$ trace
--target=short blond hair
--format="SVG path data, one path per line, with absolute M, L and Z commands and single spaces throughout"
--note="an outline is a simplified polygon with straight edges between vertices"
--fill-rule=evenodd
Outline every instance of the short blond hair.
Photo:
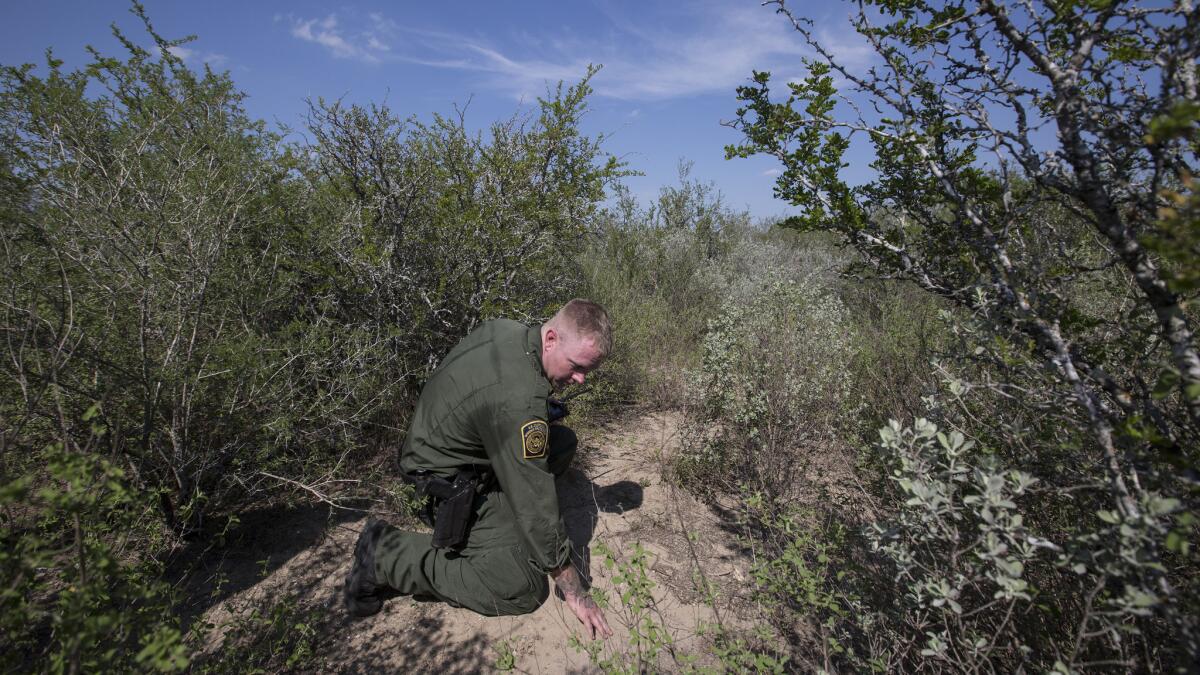
M 590 338 L 602 358 L 606 357 L 612 350 L 612 325 L 608 314 L 602 306 L 590 300 L 579 298 L 569 300 L 547 323 L 551 326 L 573 332 L 579 337 Z

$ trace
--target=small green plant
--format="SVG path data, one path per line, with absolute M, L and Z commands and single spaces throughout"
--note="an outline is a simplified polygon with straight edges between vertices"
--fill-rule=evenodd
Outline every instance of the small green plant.
M 769 629 L 764 629 L 750 639 L 718 630 L 711 637 L 713 655 L 716 657 L 718 665 L 714 667 L 699 667 L 696 672 L 705 673 L 773 673 L 778 674 L 786 672 L 788 657 L 766 647 L 774 637 L 774 632 Z
M 516 655 L 512 645 L 509 641 L 503 640 L 493 646 L 495 654 L 495 659 L 493 665 L 496 670 L 504 672 L 512 671 L 516 665 Z
M 596 542 L 595 552 L 603 558 L 603 566 L 612 573 L 612 581 L 622 605 L 614 608 L 618 617 L 629 631 L 624 647 L 607 647 L 600 641 L 585 643 L 576 635 L 572 635 L 571 646 L 587 653 L 591 662 L 606 673 L 625 674 L 659 672 L 664 668 L 663 657 L 670 656 L 672 664 L 679 665 L 675 649 L 675 640 L 658 611 L 652 592 L 656 584 L 650 579 L 648 553 L 638 542 L 634 544 L 632 556 L 627 560 L 622 560 L 618 554 L 602 542 Z M 611 603 L 606 600 L 604 604 L 611 608 Z
M 883 671 L 860 658 L 854 648 L 854 619 L 864 606 L 851 582 L 853 561 L 847 541 L 852 534 L 840 521 L 829 519 L 818 508 L 799 505 L 789 500 L 771 500 L 760 492 L 742 494 L 739 521 L 743 532 L 742 543 L 753 552 L 751 571 L 755 600 L 764 611 L 767 622 L 748 630 L 735 630 L 719 625 L 710 633 L 715 655 L 728 671 L 779 672 L 791 661 L 807 672 L 837 671 L 844 668 L 858 672 Z
M 297 596 L 289 594 L 276 599 L 265 606 L 245 607 L 228 622 L 219 652 L 197 663 L 193 671 L 203 673 L 222 673 L 234 671 L 241 673 L 268 673 L 312 667 L 318 653 L 319 637 L 317 626 L 320 618 L 320 609 L 313 607 L 305 607 Z

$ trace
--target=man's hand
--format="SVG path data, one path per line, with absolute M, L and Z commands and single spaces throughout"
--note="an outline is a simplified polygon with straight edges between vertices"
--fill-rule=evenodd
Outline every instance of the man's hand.
M 609 627 L 600 608 L 584 589 L 578 574 L 570 562 L 552 573 L 557 587 L 562 593 L 567 605 L 586 629 L 590 639 L 602 638 L 606 639 L 612 635 L 612 631 Z

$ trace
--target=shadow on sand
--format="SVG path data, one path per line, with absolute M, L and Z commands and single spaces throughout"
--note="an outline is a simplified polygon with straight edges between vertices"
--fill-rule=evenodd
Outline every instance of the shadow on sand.
M 185 598 L 179 609 L 185 628 L 209 609 L 253 587 L 287 565 L 284 585 L 272 583 L 262 601 L 262 611 L 285 597 L 294 597 L 302 608 L 318 613 L 316 649 L 321 670 L 349 673 L 395 672 L 400 663 L 409 672 L 433 668 L 443 673 L 472 673 L 493 668 L 496 650 L 484 634 L 465 635 L 447 630 L 445 617 L 437 603 L 405 603 L 405 611 L 410 613 L 399 626 L 384 615 L 355 621 L 341 607 L 340 581 L 365 514 L 353 511 L 336 510 L 323 504 L 268 508 L 245 513 L 219 537 L 210 536 L 206 543 L 194 543 L 177 553 L 169 572 Z M 600 486 L 578 469 L 572 468 L 556 484 L 564 525 L 572 546 L 572 559 L 590 583 L 590 545 L 600 513 L 622 513 L 642 506 L 643 487 L 628 480 Z M 337 578 L 331 592 L 330 576 Z
M 593 537 L 599 513 L 622 513 L 640 508 L 643 501 L 643 487 L 637 483 L 625 480 L 602 486 L 590 479 L 580 470 L 572 468 L 557 482 L 559 506 L 567 536 L 572 545 L 572 560 L 585 578 L 587 585 L 591 583 L 591 570 L 590 543 Z
M 446 619 L 441 613 L 422 607 L 417 609 L 417 616 L 402 629 L 371 630 L 377 637 L 364 642 L 347 638 L 363 630 L 369 619 L 355 621 L 343 613 L 324 627 L 333 636 L 323 644 L 325 667 L 318 670 L 359 675 L 399 672 L 428 672 L 433 670 L 444 675 L 476 673 L 493 670 L 497 655 L 494 646 L 484 633 L 469 636 L 455 632 L 446 626 Z
M 299 554 L 320 545 L 330 536 L 332 529 L 362 518 L 363 513 L 333 508 L 324 504 L 274 506 L 242 513 L 226 527 L 186 546 L 174 554 L 166 571 L 166 577 L 178 586 L 184 599 L 178 607 L 185 629 L 196 618 L 212 607 L 254 586 Z M 314 592 L 321 580 L 321 576 L 302 579 L 309 587 L 294 589 L 298 595 Z

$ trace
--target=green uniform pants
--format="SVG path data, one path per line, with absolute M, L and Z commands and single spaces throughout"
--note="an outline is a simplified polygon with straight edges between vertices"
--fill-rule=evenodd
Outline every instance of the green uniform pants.
M 402 594 L 430 597 L 489 616 L 528 614 L 534 611 L 548 598 L 549 586 L 546 575 L 534 568 L 516 530 L 514 515 L 505 495 L 499 490 L 480 495 L 476 501 L 476 515 L 465 546 L 459 551 L 431 548 L 432 534 L 405 531 L 389 527 L 380 538 L 375 551 L 376 579 Z M 576 451 L 575 434 L 565 427 L 553 426 L 550 431 L 548 464 L 557 477 L 566 471 Z

